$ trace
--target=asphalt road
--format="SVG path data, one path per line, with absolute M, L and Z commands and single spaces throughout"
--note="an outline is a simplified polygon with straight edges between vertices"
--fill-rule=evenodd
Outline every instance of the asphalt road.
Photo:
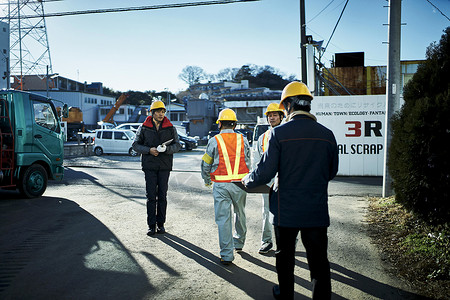
M 274 252 L 264 255 L 258 254 L 261 235 L 261 195 L 248 194 L 246 208 L 248 229 L 247 240 L 242 253 L 237 254 L 234 263 L 228 267 L 220 265 L 217 228 L 214 219 L 212 191 L 204 187 L 200 175 L 200 162 L 203 150 L 175 154 L 174 170 L 171 174 L 168 193 L 167 234 L 146 237 L 146 220 L 144 180 L 138 157 L 114 156 L 89 157 L 66 159 L 65 180 L 59 183 L 51 183 L 43 197 L 31 200 L 20 199 L 18 193 L 0 190 L 0 295 L 0 299 L 272 299 L 271 288 L 277 281 Z M 381 196 L 381 178 L 361 178 L 339 177 L 332 181 L 329 186 L 331 223 L 329 230 L 329 255 L 332 271 L 333 299 L 412 299 L 419 298 L 402 283 L 387 273 L 385 264 L 366 233 L 367 225 L 364 220 L 367 204 L 367 196 Z M 304 249 L 300 241 L 297 245 L 295 299 L 307 299 L 312 295 Z

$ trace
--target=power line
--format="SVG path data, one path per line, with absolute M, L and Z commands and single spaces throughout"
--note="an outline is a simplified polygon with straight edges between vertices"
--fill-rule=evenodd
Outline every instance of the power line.
M 321 56 L 323 56 L 323 55 L 325 52 L 327 48 L 329 43 L 330 43 L 331 39 L 332 38 L 337 27 L 345 10 L 347 5 L 349 1 L 350 0 L 347 0 L 344 6 L 343 10 L 342 10 L 337 22 L 327 43 L 323 51 Z
M 429 3 L 443 15 L 446 19 L 450 21 L 449 17 L 445 15 L 442 11 L 429 0 L 425 0 Z
M 67 16 L 74 15 L 95 14 L 106 13 L 121 12 L 136 11 L 151 10 L 172 8 L 191 7 L 212 5 L 229 4 L 244 2 L 250 2 L 261 1 L 259 0 L 219 0 L 215 1 L 195 2 L 167 4 L 147 6 L 131 7 L 118 8 L 89 10 L 64 12 L 50 13 L 45 14 L 42 16 L 35 16 L 21 15 L 14 18 L 26 19 L 40 17 L 50 17 Z
M 310 23 L 316 18 L 326 9 L 336 0 L 331 0 L 331 2 L 326 5 L 321 11 L 308 21 L 308 23 Z

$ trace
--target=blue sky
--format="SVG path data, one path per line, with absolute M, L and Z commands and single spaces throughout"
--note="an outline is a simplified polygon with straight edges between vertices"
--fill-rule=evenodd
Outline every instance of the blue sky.
M 100 81 L 107 87 L 122 91 L 131 90 L 152 90 L 161 91 L 166 88 L 175 93 L 188 86 L 177 77 L 186 65 L 200 66 L 208 73 L 214 74 L 224 68 L 239 67 L 245 64 L 270 65 L 284 74 L 300 76 L 300 25 L 299 0 L 264 0 L 256 2 L 185 8 L 57 17 L 46 18 L 46 23 L 53 67 L 53 71 L 75 80 L 91 82 Z M 387 27 L 388 17 L 387 0 L 350 0 L 324 56 L 327 67 L 335 52 L 365 52 L 365 66 L 386 65 L 387 49 Z M 450 25 L 449 21 L 437 11 L 425 0 L 402 0 L 402 22 L 407 24 L 402 27 L 401 60 L 424 59 L 426 48 L 432 41 L 439 41 L 444 29 Z M 328 40 L 341 12 L 346 0 L 306 0 L 307 34 L 312 35 L 315 40 Z M 66 0 L 44 3 L 47 13 L 78 10 L 152 5 L 196 1 L 112 0 Z M 448 16 L 450 16 L 450 0 L 429 0 Z M 316 15 L 331 2 L 328 8 Z

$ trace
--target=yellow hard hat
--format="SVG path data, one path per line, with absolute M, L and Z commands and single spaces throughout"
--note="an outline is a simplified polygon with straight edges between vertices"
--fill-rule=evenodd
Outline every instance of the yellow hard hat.
M 280 108 L 284 109 L 284 105 L 283 104 L 284 100 L 290 97 L 295 96 L 306 96 L 312 100 L 313 98 L 308 88 L 304 83 L 296 81 L 294 81 L 285 86 L 285 87 L 282 92 L 281 99 L 281 100 L 279 104 Z
M 160 100 L 155 100 L 157 101 L 153 101 L 151 105 L 150 110 L 151 110 L 162 109 L 160 108 L 166 109 L 164 103 Z
M 268 113 L 271 112 L 282 112 L 283 114 L 283 109 L 281 108 L 280 107 L 278 103 L 271 103 L 267 106 L 266 111 L 264 114 L 267 116 Z
M 218 125 L 219 121 L 237 121 L 236 113 L 231 109 L 227 108 L 228 109 L 222 109 L 224 110 L 220 111 L 218 118 L 216 122 Z

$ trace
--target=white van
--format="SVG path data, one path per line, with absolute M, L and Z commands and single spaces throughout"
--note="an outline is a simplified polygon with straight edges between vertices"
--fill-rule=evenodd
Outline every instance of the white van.
M 102 130 L 97 130 L 96 135 L 94 149 L 94 153 L 97 155 L 101 155 L 104 153 L 124 154 L 128 154 L 135 157 L 138 153 L 132 149 L 132 144 L 135 138 L 135 133 L 130 130 L 104 129 Z

